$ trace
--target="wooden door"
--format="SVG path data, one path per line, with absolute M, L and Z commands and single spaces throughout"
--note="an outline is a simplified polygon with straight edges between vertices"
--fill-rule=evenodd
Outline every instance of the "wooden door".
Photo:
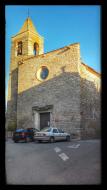
M 50 112 L 46 112 L 44 113 L 40 113 L 40 130 L 46 127 L 49 127 L 50 119 Z

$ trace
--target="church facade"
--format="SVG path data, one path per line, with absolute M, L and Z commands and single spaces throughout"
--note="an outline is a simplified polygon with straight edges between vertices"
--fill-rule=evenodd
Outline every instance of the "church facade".
M 51 126 L 61 128 L 69 132 L 76 137 L 84 139 L 87 138 L 93 138 L 99 136 L 100 126 L 100 82 L 101 78 L 100 74 L 85 64 L 81 62 L 80 55 L 80 43 L 71 44 L 59 49 L 50 52 L 44 53 L 44 41 L 43 37 L 39 35 L 34 26 L 31 19 L 28 17 L 25 22 L 18 34 L 12 37 L 11 51 L 10 70 L 8 86 L 8 99 L 7 104 L 6 123 L 6 127 L 13 126 L 16 128 L 23 128 L 32 127 L 40 129 Z

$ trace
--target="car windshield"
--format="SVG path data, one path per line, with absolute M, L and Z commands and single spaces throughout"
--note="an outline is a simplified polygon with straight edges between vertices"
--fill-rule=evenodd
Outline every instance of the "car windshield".
M 51 128 L 45 128 L 40 131 L 41 132 L 50 132 L 51 130 Z
M 40 130 L 36 128 L 34 128 L 34 132 L 35 131 L 39 132 Z

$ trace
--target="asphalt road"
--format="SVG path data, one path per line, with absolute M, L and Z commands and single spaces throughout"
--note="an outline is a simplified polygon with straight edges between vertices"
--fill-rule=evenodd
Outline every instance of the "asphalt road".
M 100 140 L 77 141 L 66 142 L 46 143 L 37 143 L 33 142 L 25 143 L 15 143 L 11 140 L 6 140 L 6 154 L 5 158 L 6 172 L 7 183 L 10 184 L 36 184 L 34 185 L 41 184 L 39 185 L 46 184 L 75 184 L 101 184 L 101 160 L 100 158 L 101 154 L 101 149 Z

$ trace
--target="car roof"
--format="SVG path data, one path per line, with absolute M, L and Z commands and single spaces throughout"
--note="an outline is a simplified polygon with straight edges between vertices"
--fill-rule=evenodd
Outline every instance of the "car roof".
M 16 129 L 15 133 L 16 132 L 19 132 L 26 131 L 26 129 Z

